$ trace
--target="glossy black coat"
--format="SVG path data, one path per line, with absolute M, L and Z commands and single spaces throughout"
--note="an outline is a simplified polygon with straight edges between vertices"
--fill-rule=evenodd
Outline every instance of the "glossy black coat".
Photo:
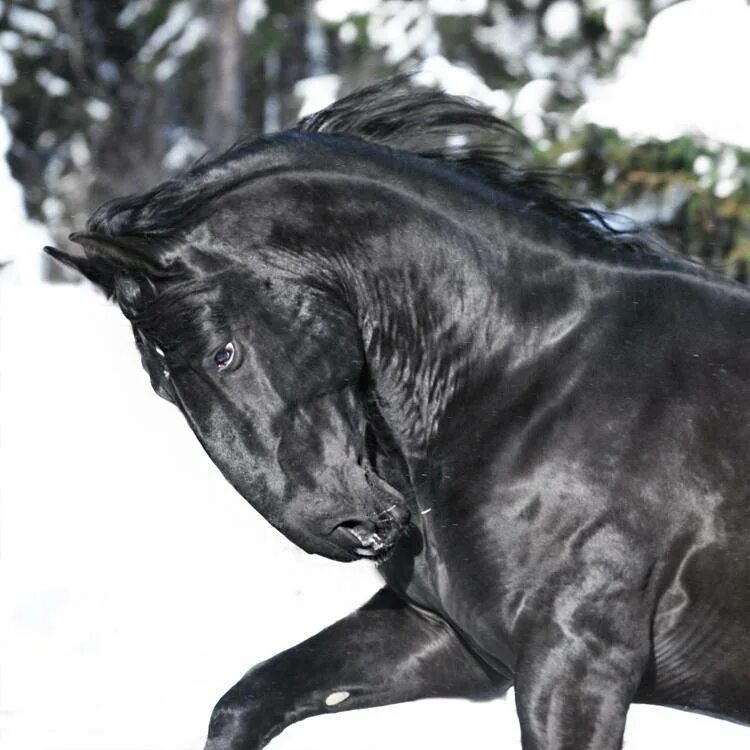
M 506 126 L 463 102 L 436 94 L 399 93 L 400 84 L 366 90 L 282 134 L 242 145 L 143 196 L 108 204 L 95 213 L 80 241 L 85 257 L 49 250 L 103 287 L 131 319 L 145 366 L 157 391 L 177 405 L 212 459 L 238 491 L 276 527 L 307 551 L 343 561 L 374 557 L 386 585 L 367 605 L 309 640 L 255 667 L 221 699 L 212 716 L 207 749 L 255 750 L 291 723 L 311 715 L 435 696 L 493 697 L 514 685 L 525 750 L 620 748 L 626 713 L 631 701 L 679 706 L 750 723 L 750 416 L 750 294 L 746 288 L 624 237 L 505 166 L 492 150 L 473 146 L 454 152 L 444 146 L 447 133 L 495 134 Z M 230 364 L 220 371 L 214 356 L 230 341 L 236 349 Z

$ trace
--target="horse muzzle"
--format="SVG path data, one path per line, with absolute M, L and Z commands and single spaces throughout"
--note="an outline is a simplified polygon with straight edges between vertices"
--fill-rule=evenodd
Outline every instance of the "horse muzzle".
M 331 539 L 340 546 L 359 557 L 380 560 L 384 559 L 393 548 L 408 524 L 410 515 L 408 511 L 394 504 L 374 518 L 363 519 L 351 519 L 338 524 L 331 533 Z

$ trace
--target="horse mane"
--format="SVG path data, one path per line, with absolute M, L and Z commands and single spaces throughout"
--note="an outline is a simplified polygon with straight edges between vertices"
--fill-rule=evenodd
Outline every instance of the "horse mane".
M 535 209 L 578 238 L 633 251 L 661 254 L 638 230 L 623 231 L 612 227 L 602 212 L 582 206 L 559 195 L 553 187 L 554 173 L 512 166 L 507 158 L 521 135 L 511 124 L 494 116 L 478 102 L 431 89 L 413 87 L 411 73 L 392 77 L 360 89 L 300 121 L 293 127 L 278 134 L 240 141 L 217 157 L 201 159 L 182 175 L 162 183 L 147 193 L 113 200 L 99 207 L 87 222 L 87 230 L 112 236 L 137 235 L 167 240 L 198 221 L 206 204 L 253 178 L 252 155 L 283 138 L 321 135 L 336 136 L 410 154 L 447 168 L 449 172 L 471 178 L 487 188 L 516 197 L 526 209 Z
M 552 219 L 561 221 L 571 231 L 580 237 L 609 243 L 628 250 L 655 252 L 656 248 L 644 236 L 644 232 L 632 226 L 629 230 L 618 230 L 609 223 L 604 212 L 584 206 L 559 194 L 555 188 L 561 174 L 551 169 L 544 170 L 512 165 L 509 160 L 516 147 L 525 139 L 512 124 L 493 115 L 480 102 L 464 97 L 449 95 L 439 90 L 411 87 L 412 74 L 402 74 L 360 89 L 300 121 L 294 129 L 303 133 L 326 133 L 354 138 L 372 144 L 408 152 L 472 176 L 484 185 L 501 193 L 511 193 L 528 208 L 536 208 Z

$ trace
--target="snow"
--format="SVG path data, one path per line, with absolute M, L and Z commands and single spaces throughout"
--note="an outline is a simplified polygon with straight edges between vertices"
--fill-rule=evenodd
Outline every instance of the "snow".
M 200 44 L 207 34 L 208 28 L 208 24 L 206 20 L 202 18 L 192 18 L 185 26 L 181 35 L 169 46 L 169 54 L 178 57 L 190 54 Z
M 234 493 L 207 458 L 176 410 L 152 394 L 122 315 L 88 286 L 3 284 L 0 299 L 2 388 L 0 392 L 3 499 L 0 538 L 4 595 L 0 607 L 2 682 L 0 689 L 0 724 L 3 750 L 116 750 L 180 750 L 199 747 L 212 704 L 249 666 L 319 630 L 365 601 L 381 584 L 369 564 L 343 565 L 306 555 L 289 544 Z M 456 747 L 467 710 L 487 736 L 504 714 L 512 728 L 512 701 L 486 707 L 441 700 L 442 705 L 399 707 L 306 722 L 273 742 L 279 750 L 323 746 L 334 750 L 348 748 L 355 733 L 359 750 L 377 750 L 388 737 L 392 744 L 423 736 L 428 724 L 438 750 Z M 40 350 L 55 369 L 26 366 Z
M 3 240 L 0 244 L 0 263 L 10 263 L 0 274 L 4 279 L 14 282 L 33 282 L 41 278 L 42 259 L 40 249 L 45 244 L 50 244 L 49 236 L 42 226 L 27 219 L 21 186 L 12 178 L 5 155 L 10 145 L 11 137 L 6 121 L 0 115 L 0 207 L 0 234 Z
M 110 116 L 111 108 L 109 104 L 99 99 L 91 98 L 84 105 L 87 113 L 93 120 L 100 121 L 105 121 Z
M 713 164 L 711 158 L 704 154 L 697 156 L 693 165 L 693 170 L 697 176 L 703 176 L 709 173 Z
M 45 69 L 39 69 L 35 77 L 40 86 L 42 86 L 50 97 L 59 97 L 67 95 L 70 91 L 70 86 L 69 82 Z
M 545 110 L 548 102 L 554 93 L 555 85 L 553 81 L 548 79 L 535 79 L 524 85 L 518 92 L 513 103 L 513 113 L 517 116 L 521 116 L 533 114 L 542 114 Z
M 639 30 L 643 24 L 637 0 L 617 0 L 617 2 L 611 2 L 605 5 L 604 21 L 606 26 L 613 35 L 613 41 L 619 42 L 626 33 Z
M 154 78 L 160 82 L 165 82 L 177 72 L 179 68 L 179 63 L 177 59 L 173 57 L 169 57 L 160 61 L 154 68 Z
M 48 196 L 42 201 L 41 208 L 45 218 L 53 224 L 60 220 L 64 216 L 65 206 L 62 200 L 52 196 Z
M 5 49 L 0 49 L 0 87 L 12 84 L 17 80 L 17 72 L 11 55 Z
M 514 115 L 520 119 L 520 128 L 527 138 L 540 144 L 545 132 L 543 117 L 546 105 L 554 93 L 555 85 L 553 81 L 548 79 L 535 79 L 524 85 L 518 92 L 513 102 L 512 111 Z
M 428 0 L 427 5 L 429 10 L 437 15 L 451 15 L 455 16 L 472 15 L 479 15 L 483 13 L 487 10 L 488 4 L 488 0 Z
M 433 15 L 425 11 L 421 4 L 409 2 L 408 0 L 383 0 L 372 12 L 368 18 L 367 27 L 368 36 L 373 46 L 383 50 L 383 58 L 387 65 L 395 65 L 405 62 L 407 58 L 437 42 Z M 437 49 L 430 49 L 428 53 L 437 53 Z
M 168 40 L 178 34 L 177 38 L 169 44 L 165 56 L 154 68 L 154 78 L 162 83 L 172 77 L 179 69 L 179 62 L 181 58 L 193 52 L 205 38 L 208 32 L 208 24 L 206 20 L 199 17 L 187 19 L 186 13 L 191 12 L 189 8 L 177 5 L 173 7 L 171 15 L 167 19 L 151 36 L 144 47 L 139 53 L 139 59 L 146 61 L 150 60 L 165 45 Z
M 56 26 L 49 16 L 37 11 L 11 4 L 9 8 L 7 16 L 9 25 L 25 34 L 27 34 L 47 39 L 52 39 L 56 36 L 57 32 Z
M 265 0 L 240 0 L 238 8 L 238 23 L 243 32 L 250 35 L 254 30 L 256 26 L 268 13 L 268 9 Z
M 488 0 L 428 0 L 422 3 L 403 2 L 395 3 L 391 0 L 358 0 L 317 0 L 315 7 L 316 13 L 321 20 L 331 23 L 341 23 L 351 16 L 362 15 L 372 13 L 380 6 L 386 4 L 414 5 L 420 14 L 450 15 L 455 16 L 480 15 L 488 9 Z
M 503 117 L 508 113 L 511 105 L 511 96 L 501 89 L 491 89 L 476 72 L 467 65 L 452 63 L 442 56 L 438 55 L 432 55 L 424 60 L 414 78 L 415 83 L 427 86 L 435 86 L 452 95 L 466 96 L 475 99 L 491 109 L 496 116 Z
M 148 13 L 152 10 L 155 0 L 131 0 L 125 6 L 116 19 L 118 25 L 122 28 L 126 28 L 135 22 L 139 17 Z
M 69 153 L 72 162 L 76 169 L 81 170 L 90 164 L 91 158 L 90 150 L 87 142 L 82 133 L 78 132 L 70 138 Z
M 747 95 L 747 72 L 750 68 L 750 6 L 743 0 L 686 0 L 662 11 L 651 22 L 644 40 L 636 52 L 623 59 L 612 82 L 591 90 L 588 102 L 577 113 L 576 122 L 593 122 L 606 127 L 612 127 L 629 137 L 670 139 L 686 134 L 698 133 L 715 140 L 750 148 L 750 99 Z
M 337 97 L 341 81 L 340 76 L 335 74 L 325 74 L 298 80 L 294 87 L 293 93 L 301 102 L 298 117 L 304 117 L 330 105 Z
M 341 23 L 351 16 L 368 14 L 374 11 L 380 4 L 381 0 L 317 0 L 315 3 L 315 12 L 322 21 L 330 23 Z
M 545 31 L 549 38 L 555 41 L 560 41 L 571 36 L 578 31 L 580 19 L 580 11 L 578 5 L 572 0 L 559 0 L 551 5 L 545 13 L 542 20 L 542 24 Z
M 2 31 L 0 34 L 0 48 L 1 48 L 7 51 L 13 51 L 18 50 L 21 46 L 23 41 L 21 36 L 18 32 L 12 31 Z
M 493 25 L 478 25 L 474 30 L 473 34 L 478 43 L 492 53 L 504 59 L 511 69 L 519 73 L 522 71 L 522 62 L 534 48 L 537 38 L 536 24 L 532 18 L 520 17 L 515 17 L 502 5 L 494 3 L 491 10 Z
M 338 36 L 341 42 L 347 45 L 352 43 L 357 39 L 358 35 L 357 27 L 352 21 L 347 21 L 339 27 Z
M 154 31 L 140 49 L 138 55 L 138 60 L 143 63 L 150 62 L 161 49 L 190 23 L 193 12 L 190 3 L 183 0 L 172 5 L 165 21 L 158 27 Z
M 205 144 L 192 136 L 188 129 L 181 129 L 177 134 L 173 143 L 167 152 L 163 160 L 163 164 L 168 171 L 175 172 L 184 168 L 204 154 L 207 150 Z

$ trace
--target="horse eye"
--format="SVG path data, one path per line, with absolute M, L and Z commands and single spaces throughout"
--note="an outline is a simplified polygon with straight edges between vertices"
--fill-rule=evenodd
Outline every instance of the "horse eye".
M 235 348 L 233 344 L 229 342 L 215 354 L 213 358 L 218 370 L 221 371 L 231 364 L 235 355 Z

